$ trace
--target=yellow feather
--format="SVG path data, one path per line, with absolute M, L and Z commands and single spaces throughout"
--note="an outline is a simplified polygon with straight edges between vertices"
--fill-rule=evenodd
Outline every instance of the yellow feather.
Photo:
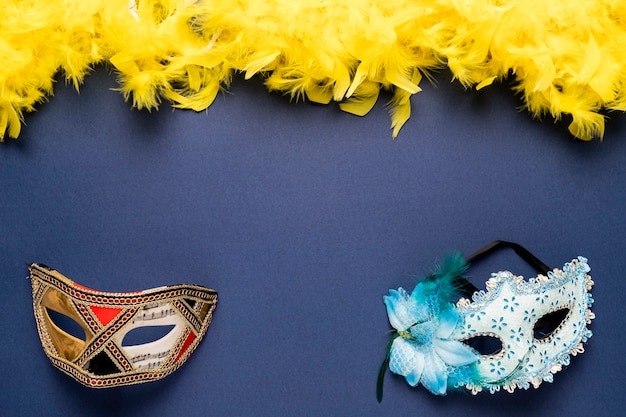
M 373 107 L 378 99 L 380 88 L 378 84 L 373 82 L 367 82 L 360 85 L 352 96 L 344 102 L 340 103 L 339 105 L 342 110 L 346 112 L 360 116 L 365 116 Z
M 164 96 L 174 102 L 174 107 L 178 108 L 191 109 L 198 112 L 205 110 L 213 103 L 219 91 L 219 84 L 217 82 L 210 84 L 205 84 L 197 93 L 189 95 L 184 95 L 173 90 L 167 90 L 163 92 Z
M 588 141 L 596 137 L 602 138 L 604 133 L 604 117 L 596 113 L 589 111 L 582 111 L 572 113 L 573 120 L 568 128 L 571 134 L 580 139 Z
M 265 71 L 273 69 L 271 65 L 276 59 L 280 55 L 280 51 L 272 50 L 267 51 L 260 51 L 253 54 L 249 56 L 249 62 L 242 68 L 245 72 L 245 79 L 249 79 L 255 74 L 260 71 Z
M 322 104 L 328 104 L 332 100 L 333 96 L 332 89 L 328 86 L 314 84 L 308 86 L 305 90 L 306 95 L 309 100 L 315 103 Z
M 487 78 L 486 78 L 476 85 L 476 90 L 479 90 L 492 84 L 493 82 L 497 77 L 496 76 L 492 76 Z
M 12 138 L 17 138 L 21 130 L 20 116 L 11 104 L 0 104 L 0 140 L 1 142 L 4 138 L 5 131 Z
M 390 103 L 391 127 L 393 129 L 392 136 L 395 139 L 398 135 L 400 130 L 410 117 L 411 112 L 410 99 L 411 94 L 404 90 L 397 89 Z
M 390 103 L 390 112 L 392 121 L 391 126 L 393 130 L 392 135 L 394 139 L 398 136 L 400 130 L 410 117 L 411 111 L 411 106 L 410 99 L 413 93 L 400 89 L 396 89 L 393 97 Z M 421 79 L 421 74 L 416 68 L 411 76 L 412 83 L 417 84 Z

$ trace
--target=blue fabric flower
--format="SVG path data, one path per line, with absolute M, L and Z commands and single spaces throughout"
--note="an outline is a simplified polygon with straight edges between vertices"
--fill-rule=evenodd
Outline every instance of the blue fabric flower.
M 389 295 L 383 297 L 390 324 L 396 331 L 389 352 L 389 368 L 392 372 L 403 376 L 411 386 L 416 386 L 420 383 L 431 392 L 438 395 L 445 395 L 447 391 L 448 375 L 454 368 L 471 364 L 477 360 L 478 356 L 471 348 L 457 340 L 449 339 L 460 318 L 452 303 L 442 308 L 438 295 L 431 291 L 432 287 L 424 283 L 419 283 L 410 296 L 404 289 L 390 290 Z

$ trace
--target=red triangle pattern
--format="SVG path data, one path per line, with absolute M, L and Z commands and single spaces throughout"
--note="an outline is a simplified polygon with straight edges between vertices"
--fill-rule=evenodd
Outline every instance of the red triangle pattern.
M 103 326 L 105 326 L 113 320 L 124 308 L 117 308 L 94 306 L 89 306 L 94 315 L 96 316 Z
M 190 333 L 183 344 L 179 353 L 176 358 L 174 362 L 178 361 L 179 359 L 185 352 L 189 347 L 196 337 L 194 333 L 190 331 Z

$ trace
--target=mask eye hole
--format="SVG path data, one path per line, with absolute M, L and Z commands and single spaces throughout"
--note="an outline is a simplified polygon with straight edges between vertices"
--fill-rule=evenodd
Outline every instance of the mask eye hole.
M 569 308 L 564 308 L 546 314 L 539 318 L 535 324 L 533 329 L 534 333 L 534 338 L 538 340 L 542 340 L 547 338 L 551 336 L 560 326 L 567 316 L 570 310 Z
M 469 338 L 463 341 L 463 343 L 474 349 L 481 355 L 486 356 L 495 355 L 501 352 L 503 347 L 502 342 L 499 338 L 493 336 L 485 335 L 480 335 Z
M 46 312 L 51 321 L 61 330 L 66 333 L 78 339 L 85 341 L 86 339 L 85 331 L 83 329 L 75 320 L 68 316 L 51 309 L 46 308 Z
M 166 336 L 174 329 L 175 325 L 161 325 L 157 326 L 146 326 L 133 329 L 125 335 L 122 341 L 122 346 L 130 346 L 141 345 L 154 342 Z

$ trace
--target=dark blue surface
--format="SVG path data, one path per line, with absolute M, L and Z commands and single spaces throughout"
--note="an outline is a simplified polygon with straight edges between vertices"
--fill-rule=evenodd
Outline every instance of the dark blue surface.
M 0 145 L 0 277 L 1 281 L 0 416 L 286 416 L 444 415 L 448 416 L 525 415 L 614 416 L 622 413 L 624 377 L 624 250 L 626 234 L 626 117 L 613 113 L 603 142 L 584 143 L 569 138 L 565 125 L 532 121 L 505 86 L 496 86 L 469 93 L 441 74 L 438 87 L 423 83 L 424 91 L 413 98 L 413 115 L 396 141 L 391 140 L 384 98 L 365 119 L 345 114 L 335 107 L 289 102 L 287 98 L 267 93 L 259 81 L 235 81 L 228 94 L 220 95 L 208 112 L 172 111 L 166 103 L 159 112 L 131 111 L 115 88 L 115 76 L 101 68 L 87 78 L 80 94 L 60 83 L 50 101 L 28 116 L 20 139 Z M 398 376 L 387 374 L 383 404 L 375 399 L 376 377 L 390 334 L 382 296 L 399 285 L 412 290 L 417 275 L 426 274 L 448 249 L 469 253 L 495 239 L 518 241 L 549 265 L 559 267 L 579 254 L 588 257 L 595 283 L 593 336 L 584 355 L 572 359 L 572 365 L 538 390 L 477 396 L 455 393 L 439 399 L 422 388 L 412 389 Z M 165 380 L 138 386 L 98 391 L 85 388 L 52 367 L 42 350 L 35 327 L 26 263 L 43 262 L 83 285 L 107 291 L 130 291 L 177 283 L 196 283 L 215 288 L 221 296 L 208 335 L 186 365 Z M 526 274 L 524 263 L 505 251 L 472 271 L 474 282 L 482 285 L 491 270 L 508 269 Z

